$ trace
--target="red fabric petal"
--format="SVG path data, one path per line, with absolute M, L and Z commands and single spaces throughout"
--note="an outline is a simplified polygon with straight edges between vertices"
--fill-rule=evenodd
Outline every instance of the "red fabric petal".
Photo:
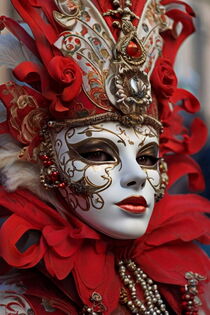
M 156 63 L 156 65 L 151 77 L 151 81 L 153 89 L 154 89 L 158 99 L 162 98 L 169 99 L 170 99 L 177 87 L 177 78 L 172 65 L 170 61 L 160 56 Z
M 53 248 L 54 251 L 61 257 L 68 257 L 73 255 L 78 249 L 82 244 L 83 240 L 79 239 L 76 240 L 69 237 L 69 228 L 65 227 L 61 229 L 57 229 L 57 227 L 47 226 L 45 226 L 43 230 L 43 234 L 48 245 Z
M 103 298 L 102 304 L 103 302 L 108 309 L 106 313 L 109 314 L 117 307 L 119 297 L 120 289 L 120 281 L 118 276 L 116 275 L 114 265 L 114 258 L 113 254 L 96 253 L 94 243 L 88 242 L 83 246 L 82 250 L 78 256 L 77 262 L 73 271 L 73 273 L 79 295 L 86 304 L 92 306 L 89 299 L 93 292 L 94 291 L 98 292 Z
M 210 220 L 206 217 L 200 214 L 191 213 L 191 216 L 187 215 L 178 215 L 168 222 L 162 225 L 161 228 L 157 228 L 153 231 L 151 235 L 148 236 L 148 240 L 146 240 L 146 244 L 150 246 L 157 246 L 171 242 L 177 240 L 181 240 L 187 242 L 198 239 L 198 240 L 205 235 L 205 240 L 208 240 L 208 243 L 210 243 Z M 191 230 L 187 229 L 186 226 L 190 226 Z M 200 223 L 198 226 L 198 221 Z M 168 209 L 171 210 L 173 209 Z
M 14 74 L 19 81 L 25 82 L 30 85 L 33 86 L 38 83 L 39 84 L 40 84 L 41 91 L 46 91 L 46 90 L 49 86 L 49 78 L 44 67 L 28 61 L 25 61 L 18 65 L 13 71 Z M 37 87 L 36 85 L 34 86 Z
M 161 3 L 162 5 L 166 5 L 173 4 L 183 5 L 186 11 L 190 16 L 195 17 L 195 14 L 191 6 L 185 2 L 184 1 L 176 0 L 162 0 Z
M 208 132 L 207 128 L 200 118 L 195 118 L 192 123 L 188 130 L 185 128 L 180 129 L 180 122 L 182 118 L 177 115 L 172 116 L 174 119 L 173 124 L 171 118 L 168 122 L 169 126 L 166 126 L 165 130 L 160 139 L 161 143 L 161 154 L 163 155 L 168 152 L 173 152 L 181 154 L 194 154 L 198 152 L 204 145 L 207 139 Z
M 52 277 L 56 277 L 59 280 L 61 280 L 67 277 L 72 270 L 74 263 L 74 261 L 75 257 L 62 257 L 62 258 L 58 255 L 57 254 L 50 251 L 47 251 L 44 257 L 44 260 L 46 268 L 49 273 Z
M 83 246 L 82 250 L 78 256 L 77 264 L 75 267 L 75 273 L 76 277 L 80 279 L 78 282 L 78 285 L 81 285 L 81 283 L 86 287 L 90 289 L 94 289 L 94 287 L 97 287 L 101 282 L 105 281 L 106 276 L 104 272 L 104 270 L 106 263 L 106 259 L 109 259 L 103 254 L 105 253 L 96 253 L 95 249 L 95 245 L 92 241 L 87 241 Z M 88 257 L 88 259 L 85 264 L 84 261 L 85 257 Z
M 55 56 L 55 57 L 51 59 L 48 65 L 48 69 L 49 73 L 54 80 L 56 81 L 57 87 L 55 87 L 55 91 L 61 88 L 60 95 L 58 95 L 61 99 L 64 102 L 68 102 L 75 98 L 77 96 L 81 89 L 82 81 L 82 72 L 80 68 L 76 62 L 72 59 L 68 57 Z
M 169 30 L 163 33 L 162 34 L 163 37 L 165 41 L 162 54 L 172 62 L 172 64 L 174 63 L 178 50 L 185 39 L 194 32 L 195 29 L 192 18 L 194 17 L 194 13 L 189 5 L 181 1 L 171 0 L 163 0 L 160 2 L 164 5 L 173 4 L 182 4 L 186 11 L 185 12 L 179 9 L 170 8 L 170 5 L 166 15 L 174 21 L 173 29 L 170 32 Z M 180 23 L 181 23 L 182 27 L 181 33 L 177 34 L 176 30 L 176 26 Z
M 166 194 L 164 198 L 155 205 L 155 209 L 149 224 L 148 232 L 153 231 L 163 226 L 168 222 L 172 222 L 178 215 L 182 214 L 184 219 L 193 214 L 210 213 L 210 201 L 200 196 L 192 194 L 178 195 L 170 195 Z M 186 225 L 186 229 L 189 229 L 189 236 L 191 229 L 190 224 Z M 166 238 L 164 242 L 167 242 Z
M 4 24 L 9 31 L 19 40 L 24 43 L 24 44 L 35 56 L 39 57 L 39 55 L 34 39 L 27 33 L 23 27 L 21 27 L 19 23 L 12 19 L 4 16 L 1 16 L 0 18 L 0 22 Z
M 68 112 L 69 110 L 69 103 L 67 106 L 63 106 L 66 105 L 62 103 L 61 100 L 57 94 L 52 91 L 49 90 L 44 94 L 47 100 L 48 99 L 50 102 L 50 110 L 51 114 L 55 117 L 56 116 L 60 113 Z
M 13 5 L 23 19 L 30 27 L 33 33 L 38 51 L 41 58 L 43 62 L 46 66 L 46 69 L 50 60 L 56 55 L 62 55 L 57 48 L 53 46 L 53 45 L 57 38 L 58 32 L 55 25 L 56 25 L 52 18 L 53 12 L 56 8 L 55 3 L 49 0 L 45 0 L 44 5 L 42 1 L 38 1 L 34 3 L 29 0 L 12 0 Z M 41 17 L 40 12 L 37 11 L 37 6 L 45 8 L 44 11 L 49 13 L 51 10 L 51 15 L 48 15 L 48 20 Z M 48 21 L 51 16 L 50 23 Z M 46 10 L 46 6 L 49 8 Z
M 14 267 L 25 268 L 29 268 L 34 266 L 41 260 L 45 253 L 46 249 L 42 240 L 37 244 L 30 246 L 27 250 L 22 253 L 17 249 L 16 244 L 21 237 L 28 231 L 35 228 L 30 223 L 23 219 L 15 215 L 11 215 L 2 226 L 0 232 L 0 243 L 4 246 L 1 246 L 0 252 L 1 256 L 5 259 L 8 264 Z
M 137 253 L 134 257 L 135 259 L 146 273 L 153 279 L 158 282 L 171 284 L 184 286 L 186 284 L 185 273 L 189 271 L 196 272 L 204 276 L 207 276 L 209 272 L 210 264 L 208 256 L 200 249 L 195 244 L 191 243 L 175 242 L 167 245 L 163 245 L 160 247 L 153 247 L 149 248 L 142 253 L 142 255 L 139 255 L 138 248 L 136 249 Z
M 207 277 L 210 265 L 210 261 L 207 255 L 195 244 L 191 241 L 198 240 L 210 243 L 210 222 L 209 218 L 203 216 L 203 212 L 210 212 L 210 202 L 204 198 L 194 195 L 179 195 L 173 196 L 167 195 L 164 199 L 157 203 L 146 233 L 143 237 L 136 241 L 137 246 L 135 250 L 133 256 L 147 273 L 154 279 L 159 282 L 166 283 L 170 283 L 176 285 L 184 285 L 185 281 L 184 274 L 188 271 L 197 272 Z
M 19 190 L 13 193 L 9 193 L 2 189 L 0 191 L 0 202 L 2 206 L 21 217 L 22 217 L 32 225 L 36 229 L 43 229 L 47 226 L 51 226 L 57 229 L 67 227 L 69 227 L 69 236 L 76 239 L 90 238 L 91 239 L 100 239 L 101 237 L 98 233 L 86 225 L 73 215 L 69 214 L 69 220 L 64 219 L 57 211 L 51 208 L 39 199 L 34 195 L 28 191 L 24 190 Z
M 165 159 L 167 163 L 168 167 L 168 173 L 169 179 L 168 188 L 170 188 L 177 180 L 186 175 L 188 178 L 189 188 L 193 191 L 201 191 L 205 188 L 205 184 L 203 176 L 200 168 L 198 164 L 190 157 L 186 155 L 182 155 L 174 154 L 176 155 L 171 155 L 166 157 Z
M 195 118 L 192 123 L 191 128 L 191 135 L 186 140 L 189 154 L 194 154 L 198 152 L 205 144 L 207 140 L 208 136 L 208 130 L 204 122 L 199 118 Z
M 48 70 L 51 76 L 57 81 L 59 81 L 67 85 L 71 84 L 75 79 L 75 77 L 77 70 L 81 75 L 81 71 L 79 67 L 74 60 L 69 57 L 56 56 L 50 60 Z
M 175 92 L 172 97 L 171 100 L 174 104 L 177 104 L 177 102 L 182 101 L 182 103 L 181 107 L 185 110 L 190 113 L 194 113 L 199 111 L 200 109 L 200 103 L 196 97 L 193 94 L 186 90 L 178 88 L 178 89 L 175 90 Z
M 73 216 L 69 215 L 71 225 L 55 211 L 49 207 L 30 193 L 26 191 L 21 191 L 9 194 L 5 191 L 1 189 L 0 194 L 1 205 L 12 212 L 17 213 L 7 219 L 0 231 L 1 239 L 6 245 L 5 250 L 3 246 L 1 254 L 7 262 L 13 266 L 23 268 L 27 268 L 36 265 L 43 257 L 45 262 L 48 272 L 59 279 L 65 278 L 71 270 L 73 266 L 74 257 L 82 245 L 84 238 L 100 239 L 99 234 L 84 224 L 78 219 Z M 42 234 L 40 244 L 30 246 L 24 253 L 20 253 L 17 249 L 15 245 L 24 233 L 31 230 L 39 230 Z

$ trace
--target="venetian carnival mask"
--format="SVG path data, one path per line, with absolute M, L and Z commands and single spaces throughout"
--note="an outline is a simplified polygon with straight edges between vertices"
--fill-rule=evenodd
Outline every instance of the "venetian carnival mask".
M 158 163 L 158 137 L 157 133 L 151 126 L 147 126 L 127 128 L 115 122 L 106 122 L 96 125 L 90 125 L 82 127 L 68 128 L 70 127 L 54 128 L 51 133 L 51 139 L 55 153 L 55 160 L 59 170 L 66 181 L 70 182 L 70 186 L 60 190 L 69 207 L 69 211 L 72 211 L 88 224 L 97 230 L 111 237 L 119 239 L 134 239 L 143 235 L 146 230 L 153 211 L 155 199 L 155 194 L 160 187 L 160 179 Z

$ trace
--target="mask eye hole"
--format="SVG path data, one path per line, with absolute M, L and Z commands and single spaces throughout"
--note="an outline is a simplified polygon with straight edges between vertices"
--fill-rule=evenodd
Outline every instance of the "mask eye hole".
M 92 138 L 90 139 L 86 139 L 80 142 L 70 145 L 68 149 L 72 150 L 77 156 L 78 159 L 79 157 L 85 160 L 82 162 L 93 164 L 102 163 L 100 164 L 113 163 L 118 163 L 119 158 L 118 149 L 116 145 L 111 140 L 102 138 Z
M 94 162 L 110 162 L 115 161 L 114 157 L 110 156 L 112 155 L 104 151 L 98 150 L 99 151 L 94 151 L 90 152 L 80 153 L 81 156 L 87 160 Z
M 155 166 L 157 162 L 160 159 L 154 156 L 148 155 L 142 155 L 138 157 L 137 156 L 137 161 L 139 165 L 144 166 Z
M 149 144 L 145 146 L 138 152 L 136 160 L 139 165 L 143 167 L 155 167 L 159 159 L 158 157 L 158 153 L 159 149 L 157 144 L 155 143 L 149 143 Z

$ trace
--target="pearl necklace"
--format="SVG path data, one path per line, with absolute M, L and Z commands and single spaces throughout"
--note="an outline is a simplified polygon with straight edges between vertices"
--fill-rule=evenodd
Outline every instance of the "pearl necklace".
M 169 314 L 158 290 L 157 284 L 151 279 L 131 260 L 118 262 L 120 278 L 125 286 L 121 289 L 120 298 L 120 303 L 126 306 L 129 310 L 131 314 L 142 315 L 169 315 Z M 199 289 L 197 287 L 199 282 L 206 279 L 204 276 L 191 272 L 186 272 L 185 279 L 189 281 L 185 286 L 180 288 L 182 301 L 182 313 L 188 315 L 198 315 L 198 309 L 202 304 L 202 303 L 198 296 Z M 85 315 L 102 315 L 106 310 L 106 306 L 103 304 L 102 297 L 99 293 L 93 292 L 92 296 L 90 297 L 93 307 L 86 306 L 85 304 L 80 314 Z M 139 285 L 143 292 L 144 296 L 144 302 L 137 297 L 137 291 L 136 286 Z
M 166 309 L 166 307 L 162 300 L 156 284 L 154 284 L 153 280 L 148 277 L 131 259 L 127 261 L 121 261 L 118 263 L 119 267 L 119 271 L 120 277 L 124 285 L 121 291 L 120 298 L 120 302 L 126 306 L 130 310 L 132 314 L 141 315 L 156 315 L 160 314 L 165 315 L 169 315 L 169 313 Z M 136 285 L 140 285 L 143 291 L 145 300 L 144 302 L 140 300 L 137 296 L 137 292 Z

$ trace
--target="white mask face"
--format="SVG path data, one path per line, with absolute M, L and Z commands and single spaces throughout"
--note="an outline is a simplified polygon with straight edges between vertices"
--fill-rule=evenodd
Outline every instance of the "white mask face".
M 153 211 L 155 200 L 155 194 L 160 186 L 160 177 L 158 165 L 158 136 L 156 131 L 150 126 L 146 126 L 131 128 L 127 128 L 115 122 L 107 122 L 97 125 L 72 128 L 65 127 L 52 129 L 51 138 L 55 153 L 56 162 L 60 172 L 63 176 L 77 188 L 81 189 L 81 194 L 76 193 L 70 187 L 60 190 L 71 210 L 75 212 L 81 219 L 97 230 L 113 238 L 120 239 L 134 239 L 143 235 L 146 230 Z

